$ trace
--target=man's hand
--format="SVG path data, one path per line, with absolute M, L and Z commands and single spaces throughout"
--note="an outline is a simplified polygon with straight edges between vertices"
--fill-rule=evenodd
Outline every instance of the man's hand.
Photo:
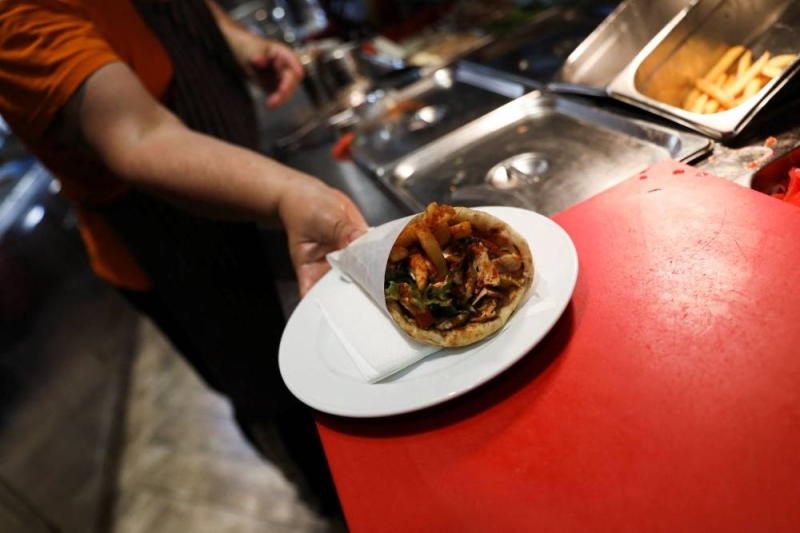
M 305 295 L 311 288 L 330 268 L 325 258 L 328 253 L 344 247 L 367 231 L 367 225 L 361 213 L 347 196 L 338 190 L 329 187 L 314 178 L 293 180 L 284 193 L 279 203 L 279 213 L 288 234 L 289 250 L 298 279 L 301 297 Z
M 297 56 L 288 46 L 278 43 L 256 38 L 256 42 L 252 43 L 250 48 L 244 55 L 248 68 L 246 69 L 253 79 L 268 95 L 264 105 L 271 110 L 284 104 L 289 99 L 304 76 L 304 70 Z
M 238 62 L 252 80 L 260 86 L 268 95 L 265 104 L 267 108 L 273 109 L 285 103 L 289 99 L 304 75 L 303 67 L 295 53 L 286 45 L 273 41 L 264 39 L 252 33 L 231 18 L 212 0 L 206 0 L 225 38 L 228 42 Z

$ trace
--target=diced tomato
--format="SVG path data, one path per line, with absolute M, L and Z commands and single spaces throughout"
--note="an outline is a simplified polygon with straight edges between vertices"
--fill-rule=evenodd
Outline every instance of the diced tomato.
M 339 161 L 352 161 L 352 155 L 351 146 L 355 138 L 355 132 L 348 132 L 341 137 L 336 143 L 332 149 L 332 154 L 333 158 Z
M 426 310 L 422 313 L 416 314 L 415 318 L 420 328 L 426 329 L 433 324 L 435 320 L 430 310 L 426 308 Z
M 799 206 L 800 206 L 800 167 L 792 167 L 789 171 L 789 182 L 786 193 L 783 200 Z

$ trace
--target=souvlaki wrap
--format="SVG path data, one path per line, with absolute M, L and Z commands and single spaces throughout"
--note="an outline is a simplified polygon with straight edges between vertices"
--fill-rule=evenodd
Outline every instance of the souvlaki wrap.
M 330 263 L 359 284 L 403 331 L 420 342 L 438 347 L 459 347 L 475 343 L 502 329 L 524 298 L 534 279 L 534 264 L 528 244 L 520 234 L 503 221 L 483 211 L 462 207 L 453 207 L 431 203 L 423 213 L 389 223 L 372 230 L 343 250 L 329 256 Z

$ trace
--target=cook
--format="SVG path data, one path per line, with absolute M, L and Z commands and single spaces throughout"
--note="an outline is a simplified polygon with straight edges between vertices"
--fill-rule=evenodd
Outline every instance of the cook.
M 302 294 L 328 270 L 324 254 L 345 245 L 366 230 L 365 221 L 353 203 L 342 193 L 259 154 L 257 121 L 245 77 L 275 82 L 265 104 L 272 109 L 287 101 L 304 74 L 297 58 L 286 46 L 250 35 L 210 0 L 153 1 L 143 0 L 33 0 L 26 2 L 0 0 L 0 113 L 26 145 L 58 178 L 64 195 L 75 203 L 81 231 L 94 271 L 150 316 L 210 386 L 231 398 L 239 424 L 258 449 L 273 459 L 278 450 L 289 450 L 289 460 L 305 474 L 290 475 L 319 501 L 324 511 L 337 512 L 338 503 L 310 412 L 287 391 L 278 372 L 277 353 L 284 320 L 270 273 L 269 253 L 254 222 L 277 220 L 284 225 Z

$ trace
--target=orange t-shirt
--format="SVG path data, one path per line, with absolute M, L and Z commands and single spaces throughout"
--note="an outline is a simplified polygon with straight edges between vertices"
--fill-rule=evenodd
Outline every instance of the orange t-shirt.
M 0 113 L 20 139 L 59 180 L 63 194 L 75 203 L 81 231 L 93 268 L 98 275 L 116 286 L 131 290 L 148 290 L 151 286 L 149 279 L 103 217 L 90 207 L 117 199 L 126 192 L 126 187 L 99 162 L 80 150 L 65 146 L 46 137 L 45 133 L 61 108 L 88 77 L 107 63 L 122 61 L 132 69 L 146 88 L 156 99 L 163 100 L 172 78 L 172 64 L 165 50 L 141 18 L 131 0 L 0 0 Z

